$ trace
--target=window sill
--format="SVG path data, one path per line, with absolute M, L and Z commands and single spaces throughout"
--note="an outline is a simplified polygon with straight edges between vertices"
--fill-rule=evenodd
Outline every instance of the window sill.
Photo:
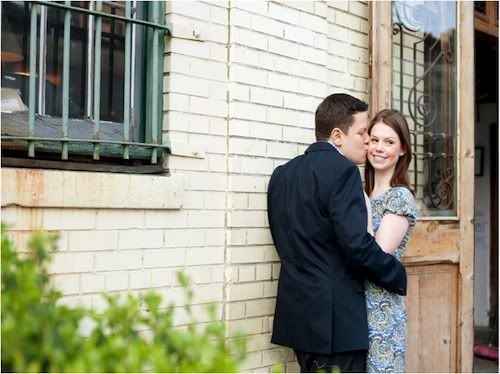
M 132 175 L 108 173 L 99 173 L 72 171 L 58 171 L 34 169 L 2 168 L 1 174 L 2 178 L 2 206 L 16 205 L 27 207 L 46 208 L 50 207 L 63 208 L 97 208 L 120 209 L 178 209 L 182 207 L 184 183 L 182 175 L 174 174 L 168 176 L 148 175 Z

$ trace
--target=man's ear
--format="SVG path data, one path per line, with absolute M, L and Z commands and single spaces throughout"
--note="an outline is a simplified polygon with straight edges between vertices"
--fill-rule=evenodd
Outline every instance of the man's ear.
M 331 133 L 330 137 L 330 141 L 338 147 L 341 147 L 343 142 L 343 136 L 344 134 L 342 130 L 338 128 L 334 128 Z

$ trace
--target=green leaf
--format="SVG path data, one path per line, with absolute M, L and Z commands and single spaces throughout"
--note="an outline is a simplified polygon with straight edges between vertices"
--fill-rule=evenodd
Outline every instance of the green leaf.
M 2 253 L 1 262 L 2 295 L 1 304 L 2 322 L 1 369 L 5 372 L 215 372 L 236 372 L 245 355 L 244 339 L 225 340 L 225 325 L 216 318 L 216 305 L 207 305 L 207 311 L 210 322 L 201 325 L 195 320 L 191 306 L 194 294 L 190 287 L 191 281 L 184 273 L 178 273 L 178 280 L 186 295 L 187 327 L 174 326 L 174 306 L 162 308 L 161 297 L 150 290 L 139 297 L 129 293 L 126 297 L 110 294 L 103 294 L 107 307 L 99 312 L 78 307 L 68 307 L 61 303 L 62 294 L 51 287 L 48 269 L 52 254 L 56 249 L 57 235 L 40 232 L 34 234 L 28 245 L 28 255 L 21 256 L 8 236 L 6 228 L 2 224 L 1 229 Z M 91 326 L 85 336 L 82 331 L 82 325 Z

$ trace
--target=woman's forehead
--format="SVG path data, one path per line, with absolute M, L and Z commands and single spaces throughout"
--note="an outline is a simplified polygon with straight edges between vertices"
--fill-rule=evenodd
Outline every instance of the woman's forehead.
M 382 137 L 390 137 L 399 138 L 399 137 L 395 130 L 393 129 L 388 125 L 383 122 L 377 122 L 377 123 L 373 125 L 370 131 L 370 134 Z

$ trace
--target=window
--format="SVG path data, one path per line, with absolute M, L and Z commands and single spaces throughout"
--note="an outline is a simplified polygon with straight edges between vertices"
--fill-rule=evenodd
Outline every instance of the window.
M 2 162 L 6 165 L 18 165 L 99 170 L 108 170 L 103 165 L 114 164 L 114 171 L 160 171 L 162 152 L 169 149 L 162 142 L 161 122 L 162 116 L 163 38 L 169 31 L 164 21 L 164 3 L 160 1 L 149 2 L 137 1 L 75 1 L 57 2 L 35 1 L 31 2 L 3 1 L 2 5 L 2 47 L 1 51 L 2 71 Z
M 416 190 L 417 204 L 422 216 L 456 216 L 457 176 L 456 144 L 457 120 L 456 17 L 456 2 L 421 1 L 416 2 L 392 1 L 392 36 L 392 107 L 399 110 L 406 116 L 412 136 L 413 158 L 410 171 L 413 185 Z
M 498 38 L 498 1 L 474 1 L 475 19 L 475 28 L 479 31 L 493 36 Z

